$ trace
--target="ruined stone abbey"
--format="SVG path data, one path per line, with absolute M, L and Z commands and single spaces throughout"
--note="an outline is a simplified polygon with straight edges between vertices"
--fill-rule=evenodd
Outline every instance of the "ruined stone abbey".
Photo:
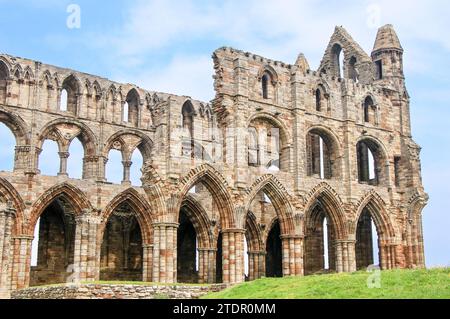
M 16 140 L 13 172 L 0 172 L 0 297 L 8 297 L 12 291 L 31 286 L 76 281 L 140 281 L 170 283 L 235 283 L 267 276 L 298 276 L 329 271 L 352 272 L 379 262 L 381 269 L 425 267 L 421 213 L 428 199 L 421 182 L 420 147 L 411 139 L 410 102 L 403 71 L 403 49 L 392 25 L 379 28 L 373 51 L 370 57 L 342 27 L 336 27 L 318 70 L 312 71 L 302 53 L 293 65 L 226 47 L 213 52 L 215 98 L 209 103 L 194 100 L 188 97 L 148 91 L 131 84 L 116 83 L 103 78 L 4 54 L 0 54 L 0 122 L 10 129 Z M 40 171 L 40 156 L 45 140 L 55 141 L 60 149 L 54 163 L 60 168 L 57 176 L 43 176 Z M 70 145 L 76 138 L 83 146 L 82 180 L 70 178 L 66 171 Z M 105 176 L 111 150 L 122 152 L 123 181 L 119 184 L 109 183 Z M 143 154 L 142 186 L 132 186 L 130 179 L 131 156 L 136 150 Z M 31 257 L 33 244 L 37 244 L 37 262 L 32 264 Z

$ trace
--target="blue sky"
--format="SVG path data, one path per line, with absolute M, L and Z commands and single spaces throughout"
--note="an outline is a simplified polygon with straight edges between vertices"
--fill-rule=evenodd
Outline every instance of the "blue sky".
M 335 25 L 343 25 L 368 53 L 371 51 L 378 27 L 389 22 L 394 25 L 405 50 L 405 70 L 408 88 L 412 99 L 411 111 L 414 138 L 422 147 L 423 180 L 431 201 L 423 213 L 426 248 L 427 265 L 450 265 L 450 230 L 450 188 L 448 184 L 450 180 L 450 135 L 448 131 L 450 124 L 450 38 L 447 33 L 450 28 L 450 1 L 393 1 L 389 0 L 355 1 L 336 1 L 252 0 L 244 1 L 168 0 L 130 1 L 0 0 L 0 51 L 109 78 L 113 80 L 133 83 L 148 89 L 190 96 L 207 101 L 213 97 L 211 53 L 220 46 L 231 46 L 292 64 L 300 52 L 304 53 L 313 69 L 317 68 Z M 68 5 L 74 3 L 81 7 L 81 29 L 69 29 L 66 24 Z M 0 169 L 7 169 L 12 147 L 3 136 L 8 134 L 0 125 Z M 114 180 L 120 179 L 120 174 L 112 172 Z M 50 147 L 48 153 L 57 152 Z

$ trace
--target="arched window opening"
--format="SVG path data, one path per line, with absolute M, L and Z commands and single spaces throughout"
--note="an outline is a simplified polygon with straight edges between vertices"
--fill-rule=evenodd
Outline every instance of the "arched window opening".
M 58 164 L 60 164 L 61 160 L 59 154 L 59 149 L 58 145 L 55 141 L 51 140 L 45 140 L 42 147 L 42 151 L 39 156 L 39 167 L 41 175 L 52 176 L 57 176 L 61 168 Z M 59 158 L 59 163 L 58 161 Z
M 119 150 L 112 149 L 109 153 L 108 157 L 108 161 L 106 167 L 106 178 L 108 182 L 115 184 L 120 184 L 123 180 L 123 172 L 124 174 L 122 154 Z
M 79 179 L 83 179 L 83 172 L 84 152 L 84 148 L 82 144 L 78 138 L 75 138 L 70 144 L 68 161 L 67 164 L 67 173 L 70 178 Z
M 319 197 L 317 205 L 313 207 L 307 215 L 306 224 L 307 222 L 305 241 L 305 274 L 307 275 L 332 271 L 336 271 L 336 255 L 334 245 L 335 239 L 334 225 L 332 224 L 327 211 L 322 204 L 322 199 Z
M 308 133 L 307 140 L 307 168 L 308 176 L 311 176 L 322 179 L 330 179 L 336 176 L 338 173 L 337 154 L 332 139 L 320 130 L 313 130 Z
M 143 249 L 141 229 L 135 213 L 129 204 L 125 202 L 114 210 L 110 217 L 104 230 L 103 239 L 101 250 L 100 275 L 100 280 L 105 281 L 143 281 Z
M 65 89 L 64 88 L 61 92 L 60 103 L 60 111 L 67 112 L 68 110 L 68 91 Z
M 369 96 L 370 97 L 366 97 L 366 98 L 363 105 L 364 117 L 364 122 L 367 123 L 376 124 L 376 109 L 372 98 Z
M 349 78 L 356 82 L 357 84 L 359 81 L 359 75 L 358 71 L 356 67 L 357 61 L 356 57 L 352 56 L 349 62 Z
M 251 166 L 258 166 L 260 162 L 259 150 L 258 135 L 256 128 L 252 127 L 248 128 L 248 165 Z
M 372 265 L 378 266 L 380 265 L 379 246 L 379 235 L 371 214 L 369 210 L 365 208 L 358 221 L 356 237 L 356 244 L 355 248 L 356 252 L 356 266 L 358 270 L 362 270 Z
M 266 244 L 266 277 L 283 277 L 282 260 L 282 251 L 281 232 L 278 220 L 273 226 L 269 233 Z
M 332 55 L 333 61 L 332 61 L 334 69 L 334 73 L 336 77 L 340 78 L 344 78 L 344 55 L 342 47 L 338 44 L 335 44 L 332 49 Z
M 267 73 L 265 73 L 262 78 L 262 95 L 264 99 L 268 99 L 269 97 L 269 89 L 270 75 Z
M 7 126 L 2 123 L 0 123 L 0 163 L 0 171 L 7 171 L 11 172 L 14 170 L 15 150 L 16 141 L 14 136 L 11 131 Z
M 382 60 L 377 60 L 376 62 L 375 60 L 376 74 L 376 79 L 379 80 L 383 79 L 383 67 Z
M 136 149 L 133 154 L 131 160 L 132 164 L 130 168 L 130 180 L 133 186 L 141 186 L 142 184 L 141 178 L 142 176 L 143 158 L 142 154 L 139 149 Z
M 379 175 L 381 171 L 379 165 L 381 159 L 378 146 L 374 143 L 370 141 L 362 141 L 357 144 L 358 174 L 360 183 L 365 183 L 375 186 L 379 184 L 380 179 Z
M 72 75 L 64 80 L 60 94 L 60 111 L 67 112 L 73 115 L 77 115 L 78 101 L 80 92 L 80 88 L 77 79 Z
M 129 121 L 129 106 L 128 102 L 125 102 L 123 106 L 122 114 L 123 118 L 122 120 L 124 123 L 128 123 Z
M 9 75 L 8 67 L 1 61 L 0 62 L 0 104 L 6 104 L 7 90 L 7 83 Z
M 47 207 L 39 218 L 38 223 L 35 227 L 35 236 L 32 245 L 32 250 L 34 254 L 31 261 L 30 286 L 37 286 L 67 282 L 68 278 L 73 272 L 72 268 L 74 261 L 75 231 L 75 218 L 72 207 L 64 200 L 61 198 L 54 201 Z
M 177 261 L 177 282 L 184 283 L 198 283 L 198 272 L 197 268 L 198 252 L 197 235 L 193 225 L 183 208 L 180 212 L 177 242 L 177 250 L 178 254 Z
M 322 109 L 322 93 L 320 89 L 317 89 L 315 93 L 316 103 L 316 111 L 320 112 Z
M 134 128 L 139 126 L 139 111 L 140 99 L 138 94 L 136 90 L 133 89 L 128 93 L 124 106 L 123 114 L 124 118 L 124 122 L 131 124 Z
M 284 171 L 288 170 L 289 160 L 288 161 L 289 151 L 283 147 L 286 145 L 286 136 L 279 126 L 269 120 L 261 119 L 255 119 L 249 124 L 251 125 L 247 130 L 247 135 L 246 139 L 247 147 L 247 157 L 248 165 L 256 167 L 261 166 L 266 169 L 270 168 L 274 171 Z
M 194 158 L 195 156 L 194 147 L 195 149 L 194 140 L 194 121 L 195 111 L 193 106 L 191 102 L 187 101 L 183 106 L 182 111 L 182 119 L 183 135 L 182 154 L 189 157 Z

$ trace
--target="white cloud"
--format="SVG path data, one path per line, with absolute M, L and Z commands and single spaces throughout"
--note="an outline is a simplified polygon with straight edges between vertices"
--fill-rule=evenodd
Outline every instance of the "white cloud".
M 168 65 L 160 68 L 156 67 L 145 69 L 132 75 L 128 74 L 117 75 L 121 82 L 138 83 L 142 87 L 150 90 L 181 95 L 190 96 L 197 99 L 208 101 L 214 98 L 213 81 L 212 82 L 213 68 L 212 61 L 209 55 L 201 55 L 197 56 L 175 56 Z
M 299 52 L 304 52 L 312 68 L 317 68 L 335 25 L 343 25 L 369 55 L 378 30 L 368 23 L 370 6 L 380 7 L 380 25 L 388 23 L 394 24 L 405 50 L 405 69 L 408 74 L 429 74 L 430 69 L 445 71 L 433 64 L 441 57 L 431 58 L 427 44 L 431 43 L 450 51 L 450 38 L 445 34 L 450 28 L 450 22 L 442 12 L 450 12 L 450 2 L 437 0 L 433 2 L 377 0 L 360 2 L 348 1 L 333 3 L 316 0 L 297 1 L 293 0 L 260 0 L 215 2 L 187 0 L 156 0 L 148 1 L 138 0 L 131 3 L 130 8 L 123 12 L 125 23 L 120 29 L 113 30 L 108 34 L 95 34 L 89 37 L 91 44 L 107 49 L 116 71 L 116 75 L 125 74 L 128 81 L 150 89 L 190 95 L 197 98 L 210 99 L 212 95 L 211 63 L 207 62 L 212 52 L 202 52 L 200 47 L 210 42 L 229 45 L 292 64 Z

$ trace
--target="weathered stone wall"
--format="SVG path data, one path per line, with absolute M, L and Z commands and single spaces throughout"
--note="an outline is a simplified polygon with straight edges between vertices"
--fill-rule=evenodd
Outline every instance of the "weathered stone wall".
M 12 299 L 196 299 L 208 293 L 221 291 L 226 288 L 226 285 L 200 286 L 156 286 L 118 285 L 105 285 L 92 284 L 88 285 L 72 285 L 34 288 L 30 288 L 17 291 L 12 294 Z
M 281 252 L 281 267 L 284 277 L 322 271 L 325 264 L 324 220 L 328 226 L 328 255 L 330 271 L 351 271 L 371 261 L 368 224 L 360 223 L 362 213 L 367 211 L 377 228 L 381 268 L 424 267 L 423 240 L 421 213 L 428 199 L 422 185 L 420 166 L 420 147 L 412 140 L 409 109 L 410 102 L 403 72 L 403 51 L 392 27 L 380 28 L 371 57 L 365 53 L 342 27 L 337 27 L 327 47 L 319 71 L 312 71 L 302 53 L 293 65 L 230 48 L 220 48 L 213 53 L 215 99 L 209 104 L 186 97 L 143 90 L 134 85 L 116 83 L 103 78 L 8 55 L 0 55 L 0 122 L 10 128 L 16 139 L 14 172 L 0 172 L 0 295 L 5 296 L 32 283 L 31 248 L 36 224 L 47 208 L 61 202 L 61 214 L 73 216 L 73 229 L 67 225 L 58 228 L 64 243 L 65 271 L 49 272 L 47 278 L 76 278 L 83 281 L 125 279 L 170 283 L 180 280 L 233 283 L 244 281 L 244 253 L 247 247 L 250 280 L 267 275 L 268 235 L 275 225 L 279 225 L 281 241 L 276 241 L 276 249 Z M 43 176 L 39 169 L 39 157 L 45 140 L 54 140 L 60 148 L 55 163 L 59 168 L 58 176 Z M 77 138 L 84 147 L 82 179 L 71 179 L 67 172 L 70 145 Z M 112 184 L 105 179 L 110 150 L 122 152 L 122 184 Z M 131 155 L 138 150 L 143 156 L 142 187 L 130 185 Z M 187 222 L 192 234 L 189 245 L 178 245 L 180 222 Z M 125 224 L 109 234 L 108 223 L 119 215 Z M 374 159 L 373 177 L 369 176 L 369 149 Z M 66 92 L 68 96 L 66 109 L 60 97 Z M 184 259 L 188 259 L 187 267 L 179 268 Z M 338 54 L 343 54 L 343 65 L 339 64 Z M 185 211 L 186 219 L 181 219 L 180 210 Z M 134 228 L 128 221 L 134 218 Z

